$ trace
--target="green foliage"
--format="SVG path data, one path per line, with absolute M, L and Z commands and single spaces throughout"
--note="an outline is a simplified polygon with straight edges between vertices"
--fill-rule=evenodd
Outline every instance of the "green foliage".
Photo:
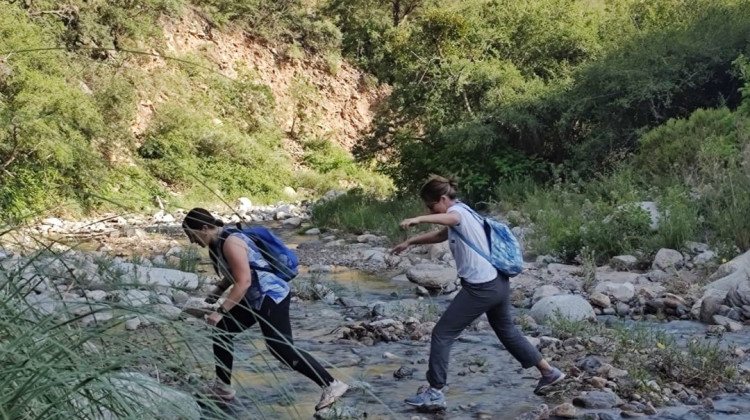
M 221 25 L 233 24 L 239 25 L 255 35 L 270 40 L 290 44 L 297 43 L 314 52 L 334 51 L 340 48 L 342 35 L 338 28 L 329 20 L 309 13 L 307 2 L 303 0 L 244 0 L 240 1 L 222 0 L 197 0 L 196 3 L 212 16 L 214 23 Z
M 554 312 L 554 315 L 549 317 L 546 321 L 554 335 L 558 338 L 563 340 L 574 337 L 581 337 L 593 335 L 597 328 L 595 324 L 593 324 L 588 320 L 573 320 L 568 318 L 558 311 Z
M 56 21 L 60 25 L 55 29 L 61 31 L 59 36 L 71 50 L 83 49 L 83 53 L 99 59 L 107 58 L 112 53 L 98 49 L 126 49 L 136 47 L 138 40 L 159 35 L 161 28 L 157 21 L 162 14 L 175 15 L 188 3 L 183 0 L 128 0 L 96 1 L 74 0 L 61 4 L 55 1 L 43 0 L 28 3 L 29 7 L 28 11 L 33 16 Z
M 735 107 L 741 98 L 737 92 L 738 77 L 729 70 L 737 56 L 747 51 L 748 45 L 745 35 L 750 24 L 744 17 L 750 10 L 750 4 L 744 1 L 725 0 L 720 2 L 696 0 L 687 5 L 682 1 L 632 3 L 624 15 L 612 16 L 623 29 L 619 39 L 610 41 L 619 45 L 600 59 L 582 68 L 570 93 L 571 103 L 563 122 L 570 124 L 583 120 L 588 122 L 587 131 L 578 155 L 581 160 L 600 159 L 613 150 L 624 149 L 633 150 L 642 129 L 656 126 L 674 117 L 685 117 L 695 109 L 729 104 Z
M 661 248 L 681 249 L 687 241 L 691 241 L 700 237 L 701 228 L 703 227 L 700 219 L 698 203 L 694 200 L 690 198 L 689 192 L 679 187 L 669 187 L 665 192 L 659 203 L 659 210 L 661 214 L 658 230 L 656 237 L 657 243 L 652 249 Z
M 750 222 L 747 217 L 750 207 L 750 175 L 747 168 L 726 171 L 725 176 L 718 182 L 713 185 L 715 189 L 707 190 L 701 201 L 705 219 L 709 227 L 715 234 L 714 242 L 718 244 L 723 251 L 725 257 L 733 257 L 737 254 L 750 249 Z
M 353 158 L 341 147 L 336 145 L 328 139 L 322 138 L 315 138 L 304 143 L 304 147 L 306 151 L 303 161 L 312 168 L 323 173 L 325 173 L 348 166 L 354 167 Z
M 700 188 L 702 183 L 716 179 L 717 173 L 731 167 L 736 167 L 743 147 L 750 139 L 749 120 L 748 120 L 724 107 L 710 110 L 698 109 L 685 119 L 672 119 L 645 134 L 640 140 L 641 147 L 638 164 L 641 169 L 656 174 L 673 173 L 684 178 L 690 184 Z
M 682 346 L 672 336 L 662 330 L 640 326 L 629 326 L 617 323 L 613 329 L 605 331 L 605 335 L 613 340 L 613 362 L 630 372 L 639 372 L 635 378 L 641 380 L 639 385 L 644 390 L 650 387 L 645 383 L 650 380 L 655 380 L 659 383 L 664 384 L 676 381 L 682 384 L 700 389 L 710 389 L 733 381 L 736 376 L 736 360 L 732 355 L 732 349 L 722 348 L 721 344 L 692 339 Z
M 313 208 L 312 221 L 316 225 L 342 229 L 359 234 L 367 232 L 386 235 L 394 241 L 404 240 L 406 233 L 399 228 L 399 222 L 405 218 L 426 212 L 424 206 L 418 199 L 391 199 L 383 200 L 359 190 L 353 190 L 336 198 L 316 204 Z
M 727 105 L 730 109 L 739 105 L 737 57 L 747 53 L 748 6 L 746 0 L 630 1 L 594 2 L 570 0 L 541 0 L 518 2 L 479 0 L 460 2 L 419 2 L 407 20 L 394 24 L 390 16 L 395 2 L 356 1 L 352 2 L 329 1 L 328 6 L 344 33 L 345 51 L 363 59 L 379 79 L 392 83 L 394 93 L 375 121 L 374 131 L 359 142 L 357 156 L 365 160 L 388 156 L 381 170 L 393 177 L 398 187 L 406 190 L 417 186 L 427 170 L 444 173 L 457 172 L 435 155 L 455 157 L 463 176 L 482 199 L 493 199 L 491 185 L 505 178 L 492 173 L 492 164 L 476 164 L 474 156 L 494 157 L 511 156 L 514 161 L 542 161 L 531 173 L 542 179 L 548 163 L 563 163 L 585 175 L 607 168 L 622 151 L 635 152 L 638 138 L 648 129 L 701 108 Z M 480 150 L 465 130 L 473 125 L 483 132 L 484 144 Z M 705 151 L 720 156 L 725 150 Z
M 102 191 L 102 181 L 106 181 L 106 168 L 93 147 L 94 139 L 105 135 L 106 129 L 95 100 L 78 86 L 79 80 L 69 80 L 65 72 L 67 68 L 77 68 L 68 53 L 57 52 L 39 52 L 39 58 L 27 54 L 9 55 L 2 65 L 5 70 L 0 77 L 0 119 L 4 128 L 0 134 L 0 165 L 3 169 L 0 208 L 10 209 L 9 217 L 18 217 L 29 210 L 34 211 L 61 201 L 54 197 L 74 198 L 85 208 L 96 205 L 97 201 L 92 194 Z M 44 47 L 48 40 L 43 32 L 31 23 L 20 13 L 10 12 L 0 14 L 0 44 L 1 51 L 12 51 L 21 47 Z

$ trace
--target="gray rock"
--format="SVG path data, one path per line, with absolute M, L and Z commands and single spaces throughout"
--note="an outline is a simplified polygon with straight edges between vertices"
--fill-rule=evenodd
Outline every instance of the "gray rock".
M 686 249 L 694 253 L 702 253 L 709 250 L 709 245 L 702 243 L 690 241 L 686 241 L 684 245 Z
M 630 282 L 621 284 L 609 282 L 603 282 L 595 285 L 594 292 L 601 293 L 613 297 L 616 301 L 627 302 L 631 300 L 635 295 L 635 288 Z
M 415 368 L 404 366 L 402 365 L 394 372 L 393 376 L 398 379 L 400 379 L 412 377 L 416 370 Z
M 585 372 L 596 373 L 600 369 L 603 364 L 601 360 L 598 357 L 591 355 L 582 358 L 576 361 L 576 367 Z
M 151 297 L 151 293 L 139 290 L 127 290 L 121 297 L 120 301 L 124 305 L 132 307 L 138 307 L 143 306 L 149 304 Z
M 635 256 L 629 255 L 617 255 L 619 256 L 612 257 L 610 261 L 610 266 L 617 270 L 621 270 L 628 271 L 633 270 L 637 268 L 638 260 Z
M 357 235 L 356 241 L 359 243 L 376 243 L 381 241 L 381 238 L 376 235 L 370 234 L 363 234 L 358 236 Z
M 709 278 L 712 281 L 721 279 L 733 273 L 740 271 L 746 272 L 750 271 L 750 250 L 721 265 Z
M 245 197 L 240 197 L 238 200 L 239 203 L 236 209 L 237 212 L 243 215 L 253 210 L 253 206 L 252 202 L 249 198 Z
M 532 302 L 535 303 L 543 298 L 562 294 L 562 291 L 557 287 L 553 285 L 543 285 L 535 290 L 534 294 L 532 298 Z
M 135 318 L 128 319 L 125 323 L 125 329 L 131 331 L 137 330 L 140 325 L 141 325 L 141 320 L 137 317 L 133 317 Z
M 613 392 L 609 390 L 594 390 L 592 391 L 584 392 L 573 400 L 573 404 L 580 407 L 594 409 L 610 409 L 622 403 L 619 397 Z
M 700 312 L 699 319 L 704 323 L 709 324 L 713 322 L 714 315 L 718 314 L 722 309 L 723 304 L 723 300 L 718 298 L 710 295 L 705 297 L 701 300 L 700 307 Z
M 693 257 L 693 263 L 698 267 L 704 267 L 715 263 L 718 257 L 713 251 L 705 251 Z
M 113 313 L 109 312 L 98 312 L 90 315 L 86 316 L 80 320 L 81 326 L 85 327 L 92 324 L 100 324 L 108 321 L 114 318 Z
M 184 291 L 180 290 L 174 290 L 172 293 L 172 298 L 175 304 L 179 305 L 180 306 L 187 302 L 190 297 L 190 295 Z
M 559 295 L 543 298 L 533 305 L 529 312 L 536 322 L 543 324 L 550 318 L 561 316 L 566 319 L 576 321 L 592 319 L 596 316 L 590 303 L 580 296 L 576 295 Z
M 43 317 L 49 316 L 57 313 L 61 305 L 60 301 L 53 297 L 45 293 L 41 294 L 31 294 L 25 297 L 26 302 L 36 315 Z
M 148 376 L 138 372 L 116 372 L 103 377 L 98 380 L 109 384 L 116 389 L 120 398 L 131 401 L 135 401 L 139 403 L 128 405 L 135 411 L 131 414 L 136 418 L 148 418 L 168 420 L 201 420 L 201 411 L 199 406 L 191 395 L 166 386 L 157 382 Z M 117 417 L 103 407 L 100 419 L 105 420 L 113 420 Z
M 605 282 L 621 284 L 626 283 L 630 283 L 635 284 L 642 275 L 633 272 L 613 271 L 605 267 L 601 267 L 596 270 L 596 278 L 598 282 Z
M 367 250 L 360 251 L 359 255 L 360 255 L 362 260 L 372 262 L 379 264 L 385 264 L 385 254 L 386 256 L 385 250 L 381 249 L 369 249 Z
M 725 302 L 728 306 L 740 308 L 744 306 L 750 305 L 750 280 L 739 283 L 727 293 Z
M 97 302 L 102 301 L 106 299 L 108 295 L 106 291 L 100 290 L 91 290 L 85 292 L 85 296 L 89 299 Z
M 183 310 L 178 307 L 174 306 L 170 304 L 158 304 L 153 306 L 153 312 L 158 316 L 162 318 L 170 321 L 179 319 Z
M 573 265 L 568 265 L 562 264 L 552 263 L 547 266 L 547 272 L 554 275 L 555 274 L 560 275 L 558 274 L 569 275 L 580 275 L 582 272 L 582 267 Z
M 283 220 L 282 223 L 283 226 L 288 227 L 296 228 L 301 226 L 302 222 L 301 218 L 297 217 L 290 217 Z
M 457 271 L 453 268 L 446 267 L 432 264 L 420 264 L 407 270 L 406 275 L 409 280 L 414 283 L 427 289 L 436 290 L 447 290 L 449 285 L 453 285 L 457 277 Z
M 557 259 L 555 257 L 548 255 L 541 255 L 536 258 L 535 263 L 535 264 L 538 268 L 542 268 L 547 266 L 552 263 L 556 263 Z
M 154 287 L 160 290 L 167 290 L 171 288 L 194 290 L 199 286 L 199 282 L 197 274 L 172 269 L 153 267 L 146 267 L 140 266 L 130 263 L 121 262 L 116 264 L 117 269 L 124 273 L 121 277 L 124 281 Z
M 637 296 L 642 296 L 646 298 L 651 299 L 661 296 L 666 292 L 666 287 L 658 283 L 647 282 L 635 285 L 634 286 Z
M 593 292 L 589 297 L 589 299 L 592 304 L 601 308 L 610 308 L 611 304 L 610 298 L 604 294 L 599 292 Z
M 652 268 L 658 270 L 669 271 L 681 268 L 684 264 L 684 257 L 680 252 L 672 249 L 662 248 L 657 253 L 652 264 Z
M 724 326 L 728 331 L 733 332 L 738 332 L 742 330 L 743 326 L 744 325 L 731 319 L 720 315 L 714 315 L 712 319 L 714 324 Z
M 630 312 L 631 307 L 627 304 L 622 302 L 618 302 L 616 306 L 616 313 L 620 316 L 627 316 Z

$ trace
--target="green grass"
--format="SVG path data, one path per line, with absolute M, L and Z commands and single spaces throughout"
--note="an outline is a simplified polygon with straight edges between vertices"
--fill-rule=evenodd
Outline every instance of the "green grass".
M 209 418 L 219 420 L 236 418 L 236 414 L 208 402 L 201 413 L 191 395 L 214 375 L 210 331 L 201 320 L 170 320 L 159 314 L 159 307 L 151 302 L 133 308 L 118 300 L 118 293 L 111 293 L 108 299 L 96 302 L 82 298 L 62 304 L 54 285 L 47 292 L 57 304 L 54 310 L 40 310 L 32 289 L 49 278 L 64 279 L 70 292 L 86 290 L 87 275 L 109 276 L 113 290 L 125 290 L 133 287 L 134 282 L 107 257 L 92 257 L 84 253 L 58 253 L 50 251 L 52 247 L 39 238 L 38 244 L 47 250 L 22 258 L 0 261 L 0 355 L 4 363 L 0 367 L 0 419 L 95 419 L 112 417 L 126 419 L 157 418 L 188 419 Z M 256 373 L 267 380 L 265 392 L 280 394 L 285 404 L 271 404 L 241 383 L 234 385 L 245 396 L 243 413 L 254 418 L 304 418 L 297 410 L 298 395 L 285 379 L 289 373 L 265 349 L 253 348 L 258 356 L 240 363 L 243 371 Z M 124 323 L 135 316 L 143 321 L 136 331 L 125 330 Z M 82 323 L 94 316 L 99 317 L 99 322 Z M 144 257 L 136 257 L 133 262 L 145 262 Z M 158 291 L 139 287 L 155 295 Z
M 418 199 L 382 199 L 370 194 L 365 193 L 359 190 L 355 190 L 331 200 L 318 203 L 313 207 L 312 222 L 316 225 L 340 229 L 358 234 L 368 232 L 387 236 L 393 241 L 398 241 L 406 238 L 406 233 L 399 228 L 400 220 L 426 213 L 424 206 Z

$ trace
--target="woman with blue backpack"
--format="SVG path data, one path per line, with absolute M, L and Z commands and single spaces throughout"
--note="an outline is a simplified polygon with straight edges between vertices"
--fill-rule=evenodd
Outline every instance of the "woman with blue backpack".
M 289 314 L 290 300 L 290 288 L 287 281 L 296 274 L 296 257 L 290 250 L 285 256 L 283 252 L 275 253 L 273 247 L 286 249 L 280 241 L 263 227 L 244 230 L 225 227 L 223 222 L 215 218 L 204 208 L 192 208 L 181 225 L 190 242 L 208 248 L 218 273 L 233 281 L 233 286 L 224 302 L 207 317 L 207 323 L 215 327 L 213 342 L 217 380 L 210 383 L 204 391 L 208 395 L 228 402 L 235 398 L 236 392 L 231 386 L 231 376 L 233 360 L 233 340 L 235 335 L 258 323 L 264 336 L 267 347 L 276 359 L 312 380 L 323 388 L 323 393 L 315 409 L 319 410 L 330 405 L 347 391 L 348 385 L 333 378 L 327 370 L 308 353 L 296 347 L 293 341 Z M 289 261 L 280 261 L 285 258 Z
M 447 405 L 442 390 L 446 385 L 449 357 L 452 344 L 465 328 L 481 315 L 486 314 L 489 323 L 502 344 L 525 369 L 536 365 L 542 376 L 533 392 L 540 394 L 564 379 L 565 374 L 548 363 L 541 354 L 520 332 L 513 323 L 511 313 L 509 276 L 518 274 L 522 267 L 522 256 L 516 240 L 505 226 L 493 221 L 486 221 L 468 206 L 457 199 L 455 181 L 433 174 L 421 188 L 420 197 L 429 210 L 429 214 L 403 220 L 399 225 L 404 229 L 423 223 L 439 225 L 441 229 L 418 235 L 398 244 L 392 249 L 392 253 L 398 254 L 412 245 L 438 243 L 448 240 L 450 249 L 455 261 L 462 287 L 432 330 L 430 354 L 426 377 L 430 387 L 421 387 L 416 395 L 405 400 L 408 405 L 425 408 L 439 408 Z

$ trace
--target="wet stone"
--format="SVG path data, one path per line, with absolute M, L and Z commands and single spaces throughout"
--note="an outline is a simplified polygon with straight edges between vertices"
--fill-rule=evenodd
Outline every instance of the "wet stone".
M 400 379 L 412 377 L 416 370 L 417 369 L 405 366 L 402 366 L 394 372 L 393 376 L 398 379 Z

